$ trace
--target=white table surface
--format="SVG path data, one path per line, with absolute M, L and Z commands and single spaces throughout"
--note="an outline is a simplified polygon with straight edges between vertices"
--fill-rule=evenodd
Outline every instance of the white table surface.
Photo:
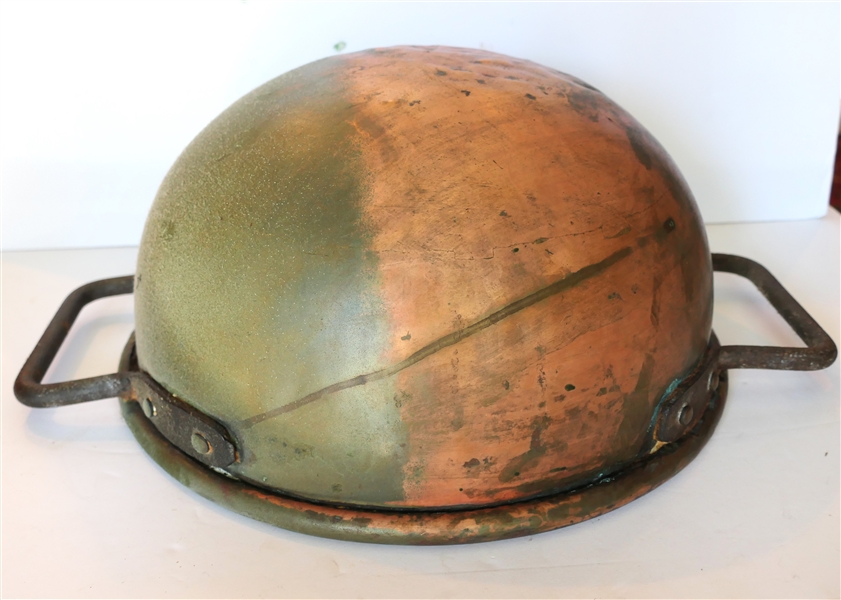
M 2 591 L 3 597 L 487 597 L 838 597 L 841 556 L 839 509 L 839 365 L 817 372 L 732 371 L 729 398 L 719 427 L 697 459 L 664 486 L 616 511 L 573 527 L 515 540 L 451 547 L 391 547 L 320 539 L 278 529 L 238 515 L 205 500 L 173 480 L 141 450 L 121 418 L 116 399 L 56 409 L 32 410 L 18 403 L 11 392 L 14 377 L 62 300 L 76 287 L 91 280 L 133 273 L 137 248 L 5 253 L 2 257 Z M 708 227 L 712 251 L 745 255 L 766 265 L 839 343 L 839 214 L 833 211 L 821 220 Z M 83 311 L 47 378 L 48 382 L 112 372 L 133 325 L 131 296 L 98 301 Z M 798 340 L 748 282 L 727 274 L 716 276 L 715 330 L 723 343 L 795 344 Z

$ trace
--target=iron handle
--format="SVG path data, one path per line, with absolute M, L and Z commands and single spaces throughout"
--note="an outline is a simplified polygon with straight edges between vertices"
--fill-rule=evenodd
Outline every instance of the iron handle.
M 45 375 L 73 324 L 84 306 L 95 300 L 106 297 L 133 293 L 133 275 L 91 282 L 75 290 L 64 301 L 21 370 L 14 384 L 14 392 L 19 401 L 28 406 L 36 408 L 56 407 L 120 396 L 124 396 L 139 400 L 144 413 L 164 437 L 189 456 L 214 468 L 224 468 L 239 458 L 235 440 L 223 425 L 169 393 L 147 375 L 136 368 L 95 377 L 52 384 L 41 383 Z M 128 366 L 131 355 L 125 354 L 120 364 Z M 134 334 L 130 339 L 132 349 Z
M 806 348 L 733 345 L 721 347 L 719 357 L 719 367 L 724 370 L 737 368 L 791 370 L 818 370 L 831 366 L 837 355 L 837 349 L 832 339 L 766 268 L 754 261 L 740 256 L 713 253 L 711 257 L 714 271 L 733 273 L 746 278 L 754 284 L 806 345 Z
M 42 380 L 68 333 L 83 307 L 94 300 L 115 295 L 129 294 L 133 292 L 133 275 L 91 282 L 78 288 L 66 298 L 25 363 L 14 383 L 14 392 L 19 401 L 28 406 L 38 408 L 61 406 L 119 396 L 131 388 L 130 374 L 121 372 L 72 381 L 43 385 Z

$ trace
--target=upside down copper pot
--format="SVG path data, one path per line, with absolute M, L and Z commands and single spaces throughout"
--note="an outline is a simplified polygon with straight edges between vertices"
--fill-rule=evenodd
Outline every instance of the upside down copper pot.
M 188 146 L 162 183 L 146 223 L 135 276 L 90 284 L 69 298 L 15 383 L 19 399 L 34 406 L 51 406 L 119 395 L 127 421 L 143 447 L 174 476 L 198 492 L 235 510 L 284 527 L 338 538 L 395 543 L 454 543 L 516 536 L 552 529 L 604 513 L 654 488 L 691 460 L 712 432 L 724 401 L 728 367 L 823 368 L 836 357 L 833 342 L 763 268 L 743 258 L 715 256 L 716 268 L 744 274 L 756 283 L 810 346 L 804 349 L 720 347 L 711 331 L 713 264 L 699 213 L 690 191 L 669 156 L 642 126 L 599 91 L 575 78 L 536 64 L 473 49 L 400 47 L 332 57 L 280 76 L 242 98 L 216 119 Z M 80 307 L 94 298 L 133 290 L 137 332 L 126 348 L 119 374 L 45 387 L 40 380 Z

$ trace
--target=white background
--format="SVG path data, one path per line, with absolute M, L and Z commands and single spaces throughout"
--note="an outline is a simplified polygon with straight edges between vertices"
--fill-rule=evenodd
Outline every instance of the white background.
M 531 60 L 570 73 L 598 87 L 643 123 L 673 156 L 694 191 L 707 223 L 814 218 L 826 212 L 839 115 L 839 3 L 579 4 L 284 4 L 241 0 L 189 2 L 62 2 L 2 2 L 0 25 L 0 149 L 3 250 L 136 245 L 158 184 L 181 150 L 217 114 L 252 88 L 292 68 L 335 53 L 334 44 L 345 42 L 345 52 L 398 44 L 435 44 L 476 47 Z

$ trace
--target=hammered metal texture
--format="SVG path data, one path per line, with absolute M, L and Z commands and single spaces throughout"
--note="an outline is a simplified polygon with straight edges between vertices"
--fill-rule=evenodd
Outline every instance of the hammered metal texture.
M 663 394 L 700 362 L 710 338 L 712 300 L 710 255 L 695 201 L 669 157 L 644 128 L 603 94 L 575 78 L 529 62 L 474 50 L 404 47 L 337 56 L 291 71 L 248 94 L 217 118 L 184 151 L 161 186 L 144 231 L 136 279 L 137 348 L 140 366 L 172 393 L 225 425 L 235 438 L 242 458 L 228 469 L 241 480 L 308 499 L 351 505 L 403 508 L 479 507 L 519 500 L 586 483 L 648 452 L 652 420 Z

